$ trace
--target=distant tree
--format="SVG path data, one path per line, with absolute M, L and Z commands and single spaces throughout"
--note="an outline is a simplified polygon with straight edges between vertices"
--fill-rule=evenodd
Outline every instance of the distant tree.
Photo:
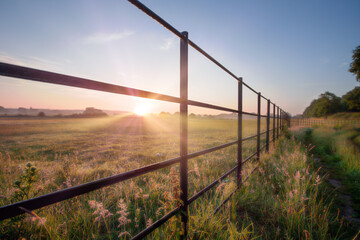
M 87 107 L 83 113 L 82 114 L 83 117 L 100 117 L 109 116 L 104 112 L 102 110 L 91 107 Z
M 345 107 L 341 100 L 341 98 L 336 96 L 336 95 L 327 91 L 327 92 L 321 94 L 319 98 L 312 101 L 310 105 L 306 108 L 303 114 L 304 117 L 322 117 L 346 110 L 345 109 Z
M 360 82 L 360 45 L 356 47 L 354 51 L 353 49 L 352 63 L 350 65 L 349 72 L 354 73 L 352 74 L 356 75 L 356 80 Z
M 40 117 L 45 117 L 46 116 L 44 112 L 39 112 L 37 116 Z
M 346 93 L 342 98 L 346 105 L 348 110 L 351 111 L 360 112 L 360 87 L 355 87 L 354 89 Z

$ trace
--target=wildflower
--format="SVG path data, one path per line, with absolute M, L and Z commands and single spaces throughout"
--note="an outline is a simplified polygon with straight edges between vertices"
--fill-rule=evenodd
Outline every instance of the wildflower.
M 71 178 L 69 177 L 71 176 L 67 177 L 66 181 L 64 183 L 65 186 L 69 188 L 70 187 L 72 187 Z
M 163 207 L 159 207 L 156 212 L 156 216 L 159 217 L 161 216 Z
M 127 218 L 127 217 L 129 213 L 127 209 L 127 206 L 123 199 L 119 199 L 118 205 L 119 211 L 117 211 L 117 215 L 118 214 L 121 216 L 118 219 L 119 223 L 118 227 L 119 227 L 126 224 L 131 222 L 131 220 Z
M 105 208 L 104 209 L 103 203 L 98 202 L 94 200 L 89 200 L 88 202 L 91 208 L 96 210 L 93 213 L 93 215 L 97 216 L 95 218 L 95 222 L 101 222 L 101 220 L 102 218 L 105 222 L 105 219 L 113 215 L 113 214 L 109 212 L 110 211 Z
M 153 223 L 151 218 L 149 218 L 146 224 L 147 227 L 151 226 L 152 224 Z
M 194 171 L 199 178 L 200 176 L 200 174 L 199 169 L 197 163 L 195 163 L 194 167 Z
M 293 194 L 291 190 L 289 193 L 289 197 L 292 198 L 293 198 Z
M 319 175 L 317 175 L 317 177 L 315 179 L 315 185 L 314 183 L 315 186 L 319 184 L 321 180 Z
M 139 192 L 136 192 L 135 195 L 135 199 L 136 199 L 140 198 L 140 194 L 144 193 L 143 192 L 142 188 L 139 187 Z

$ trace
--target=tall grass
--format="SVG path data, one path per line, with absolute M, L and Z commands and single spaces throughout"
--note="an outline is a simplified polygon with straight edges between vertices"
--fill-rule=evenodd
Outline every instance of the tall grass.
M 331 212 L 332 197 L 326 194 L 323 178 L 318 174 L 318 170 L 314 170 L 312 164 L 312 159 L 307 156 L 307 149 L 298 144 L 294 143 L 293 140 L 287 140 L 281 139 L 275 146 L 276 150 L 272 149 L 268 155 L 264 156 L 261 162 L 257 177 L 251 178 L 249 184 L 239 192 L 236 203 L 239 207 L 238 212 L 238 221 L 244 221 L 250 222 L 254 232 L 254 236 L 258 236 L 264 239 L 352 239 L 348 232 L 342 227 L 343 221 L 336 212 Z
M 359 129 L 348 127 L 346 128 L 337 129 L 325 128 L 319 128 L 314 130 L 310 129 L 306 130 L 307 134 L 305 141 L 308 144 L 313 144 L 314 146 L 312 153 L 316 155 L 322 159 L 323 164 L 325 164 L 328 169 L 328 173 L 330 177 L 341 181 L 343 186 L 342 191 L 346 194 L 350 195 L 352 199 L 352 206 L 355 211 L 354 217 L 360 216 L 360 161 L 359 163 L 360 155 L 360 150 L 355 141 L 359 135 Z
M 341 228 L 342 220 L 330 212 L 331 198 L 326 198 L 323 194 L 322 178 L 313 170 L 307 156 L 307 150 L 291 140 L 281 139 L 269 154 L 262 155 L 260 164 L 255 160 L 248 162 L 243 169 L 244 180 L 256 166 L 260 166 L 243 186 L 217 214 L 213 214 L 215 208 L 236 188 L 235 172 L 189 206 L 189 238 L 194 239 L 312 239 L 341 239 L 344 235 Z M 54 132 L 33 133 L 20 137 L 23 133 L 7 135 L 1 140 L 0 170 L 1 194 L 0 204 L 4 205 L 20 200 L 15 196 L 20 196 L 24 199 L 72 186 L 164 159 L 174 154 L 173 144 L 166 144 L 174 134 L 173 128 L 174 124 L 171 119 L 162 119 L 163 133 L 151 138 L 151 126 L 140 124 L 142 131 L 137 128 L 124 129 L 119 125 L 107 122 L 102 128 L 96 127 L 94 131 L 58 132 L 56 126 L 52 125 L 48 129 L 55 128 Z M 170 167 L 71 199 L 33 212 L 0 222 L 1 238 L 8 239 L 28 238 L 35 239 L 129 239 L 173 209 L 179 207 L 179 165 Z M 189 161 L 189 196 L 193 195 L 236 165 L 236 147 L 230 147 L 193 159 Z M 228 141 L 236 137 L 236 121 L 227 121 L 203 122 L 197 119 L 189 123 L 196 131 L 191 144 L 193 151 Z M 158 229 L 149 235 L 149 239 L 179 239 L 181 232 L 180 216 L 175 216 Z M 129 146 L 123 141 L 116 141 L 115 134 L 120 138 L 126 135 L 134 145 L 139 144 L 137 151 L 126 150 Z M 93 158 L 88 158 L 87 151 L 93 152 L 93 146 L 100 144 L 100 152 L 107 148 L 107 155 L 96 154 Z M 255 150 L 251 142 L 244 148 L 244 157 Z M 66 141 L 73 137 L 79 142 L 74 150 L 70 149 L 71 145 Z M 159 147 L 142 151 L 154 144 L 165 145 L 165 151 Z M 253 134 L 249 123 L 246 135 Z M 58 151 L 63 149 L 70 151 L 66 153 Z M 210 132 L 213 124 L 215 131 Z M 201 136 L 207 136 L 206 142 Z M 54 151 L 45 151 L 52 147 Z M 18 195 L 24 190 L 26 194 Z M 37 147 L 41 145 L 41 153 Z

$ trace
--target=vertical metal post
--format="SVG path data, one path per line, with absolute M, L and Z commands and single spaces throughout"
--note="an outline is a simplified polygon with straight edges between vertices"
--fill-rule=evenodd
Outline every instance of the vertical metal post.
M 237 176 L 238 187 L 240 187 L 242 179 L 242 106 L 243 108 L 242 99 L 242 87 L 243 83 L 242 78 L 239 78 L 238 87 L 238 140 L 237 155 L 237 159 L 238 163 Z
M 258 106 L 257 123 L 257 159 L 259 162 L 260 158 L 260 124 L 261 116 L 260 118 L 261 112 L 261 94 L 259 91 L 258 96 Z
M 268 100 L 267 103 L 267 122 L 266 127 L 267 125 L 266 134 L 266 151 L 269 152 L 269 146 L 270 138 L 269 134 L 271 133 L 269 133 L 270 129 L 270 100 Z
M 275 130 L 276 124 L 275 126 L 276 120 L 276 114 L 275 110 L 276 106 L 277 105 L 273 104 L 273 142 L 275 142 L 275 138 L 276 128 Z
M 277 139 L 279 136 L 279 108 L 277 105 Z
M 181 211 L 181 219 L 183 230 L 181 238 L 186 240 L 188 232 L 188 160 L 187 156 L 188 152 L 188 95 L 188 32 L 182 32 L 182 38 L 180 41 L 180 154 L 181 158 L 180 167 L 180 190 L 181 188 L 180 198 L 182 202 Z
M 282 123 L 282 110 L 280 107 L 280 117 L 279 115 L 280 119 L 280 130 L 282 130 L 282 126 L 283 128 Z

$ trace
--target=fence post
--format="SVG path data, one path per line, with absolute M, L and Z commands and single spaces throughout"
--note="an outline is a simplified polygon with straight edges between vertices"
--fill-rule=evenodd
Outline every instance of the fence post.
M 242 179 L 242 106 L 243 108 L 242 99 L 242 87 L 243 83 L 242 78 L 239 78 L 238 87 L 238 139 L 237 158 L 238 164 L 237 175 L 237 179 L 238 187 L 240 187 Z
M 269 137 L 270 132 L 269 134 L 270 128 L 270 101 L 268 98 L 267 103 L 267 122 L 266 127 L 267 125 L 266 134 L 266 151 L 269 152 L 269 148 L 270 136 Z
M 260 123 L 261 117 L 260 119 L 261 111 L 261 94 L 259 91 L 258 96 L 258 106 L 257 127 L 257 159 L 259 162 L 260 158 Z
M 181 219 L 183 231 L 181 236 L 182 240 L 187 238 L 188 230 L 188 160 L 187 156 L 188 152 L 188 92 L 188 32 L 182 32 L 182 37 L 180 41 L 180 154 L 181 158 L 180 167 L 180 190 L 181 188 L 180 198 L 182 202 L 181 211 Z
M 273 104 L 273 141 L 275 144 L 275 136 L 276 128 L 275 130 L 276 125 L 275 127 L 276 118 L 276 115 L 275 110 L 276 106 L 277 105 Z
M 277 105 L 277 138 L 279 138 L 279 108 Z

